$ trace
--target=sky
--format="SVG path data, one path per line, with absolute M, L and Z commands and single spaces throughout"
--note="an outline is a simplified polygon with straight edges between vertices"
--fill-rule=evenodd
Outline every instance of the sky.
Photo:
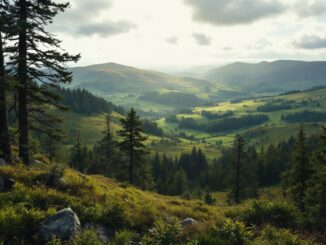
M 62 47 L 71 53 L 81 53 L 82 58 L 77 65 L 80 66 L 110 62 L 144 68 L 176 71 L 195 67 L 219 65 L 238 61 L 253 62 L 268 61 L 281 59 L 312 60 L 326 60 L 326 0 L 70 0 L 71 7 L 57 17 L 52 25 L 47 28 L 58 36 L 62 41 Z M 65 0 L 54 0 L 60 2 Z

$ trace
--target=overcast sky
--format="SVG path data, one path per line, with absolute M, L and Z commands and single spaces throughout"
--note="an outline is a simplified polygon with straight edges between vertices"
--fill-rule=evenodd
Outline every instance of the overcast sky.
M 85 65 L 108 62 L 113 62 L 145 68 L 158 69 L 185 69 L 190 67 L 222 64 L 234 61 L 254 61 L 283 59 L 326 60 L 326 0 L 71 0 L 71 8 L 64 13 L 58 16 L 50 30 L 56 33 L 63 42 L 63 48 L 72 53 L 81 52 L 82 58 L 78 65 Z

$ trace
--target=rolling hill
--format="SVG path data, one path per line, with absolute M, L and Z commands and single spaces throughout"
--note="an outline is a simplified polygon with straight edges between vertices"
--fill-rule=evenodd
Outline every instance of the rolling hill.
M 70 68 L 74 76 L 74 82 L 69 86 L 73 87 L 84 88 L 94 92 L 103 94 L 126 93 L 141 93 L 145 92 L 166 90 L 194 92 L 204 91 L 205 89 L 214 87 L 215 86 L 206 81 L 192 78 L 180 78 L 169 75 L 163 73 L 135 68 L 114 63 L 107 63 L 105 64 L 101 64 L 82 67 Z
M 259 93 L 275 93 L 295 89 L 306 89 L 315 86 L 326 84 L 326 62 L 323 61 L 313 62 L 295 61 L 287 60 L 278 60 L 280 61 L 268 62 L 263 62 L 255 64 L 237 62 L 218 68 L 212 70 L 206 73 L 205 79 L 216 84 L 226 84 L 230 86 L 239 88 L 243 91 L 249 91 Z

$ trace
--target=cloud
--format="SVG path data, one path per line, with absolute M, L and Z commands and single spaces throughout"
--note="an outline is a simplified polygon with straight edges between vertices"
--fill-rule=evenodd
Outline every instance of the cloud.
M 234 49 L 232 47 L 226 46 L 227 47 L 223 47 L 222 50 L 225 51 L 231 51 Z
M 54 24 L 49 27 L 50 31 L 65 33 L 72 35 L 81 36 L 90 36 L 97 35 L 101 37 L 105 37 L 119 34 L 126 33 L 135 28 L 137 28 L 135 24 L 125 20 L 114 21 L 106 19 L 104 20 L 98 21 L 102 12 L 108 11 L 113 5 L 110 0 L 72 0 L 71 3 L 71 7 L 67 9 L 65 13 L 59 15 L 54 22 Z
M 211 37 L 204 35 L 206 34 L 198 33 L 193 33 L 193 38 L 196 40 L 197 44 L 201 45 L 202 46 L 206 46 L 210 45 L 212 41 Z
M 172 36 L 168 38 L 167 37 L 166 42 L 167 42 L 171 44 L 178 44 L 178 38 L 176 36 Z
M 128 32 L 132 29 L 137 27 L 135 25 L 131 23 L 126 21 L 121 21 L 117 22 L 105 21 L 107 22 L 89 24 L 81 26 L 80 27 L 76 32 L 78 34 L 83 36 L 87 36 L 98 35 L 102 37 L 106 37 L 108 36 L 115 35 Z
M 312 49 L 322 49 L 326 48 L 326 38 L 324 38 L 316 36 L 304 36 L 300 38 L 300 39 L 293 42 L 294 46 L 298 48 L 311 50 Z
M 306 17 L 324 15 L 322 14 L 326 13 L 326 0 L 304 0 L 306 1 L 299 0 L 295 2 L 295 3 L 292 7 L 295 12 L 301 17 Z
M 279 2 L 275 0 L 184 0 L 187 4 L 191 6 L 193 10 L 193 19 L 197 20 L 197 21 L 209 23 L 215 25 L 234 25 L 251 23 L 258 20 L 275 15 L 283 13 L 286 9 L 284 5 Z

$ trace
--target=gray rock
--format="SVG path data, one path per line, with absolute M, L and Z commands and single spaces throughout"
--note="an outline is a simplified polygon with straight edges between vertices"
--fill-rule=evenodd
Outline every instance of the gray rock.
M 107 244 L 114 236 L 114 230 L 100 224 L 94 223 L 87 223 L 86 225 L 85 223 L 84 229 L 90 229 L 95 230 L 98 237 L 103 243 Z
M 61 239 L 62 240 L 69 240 L 73 235 L 78 234 L 81 230 L 81 224 L 79 219 L 77 215 L 73 212 L 71 208 L 67 208 L 58 212 L 54 215 L 49 217 L 44 221 L 41 223 L 40 228 L 40 235 L 43 240 L 48 240 L 55 236 Z
M 33 163 L 37 165 L 42 165 L 44 163 L 38 160 L 34 160 Z
M 0 166 L 6 166 L 7 164 L 1 157 L 0 160 Z
M 15 181 L 11 178 L 6 177 L 4 176 L 0 176 L 0 192 L 5 192 L 10 191 L 13 187 L 15 183 Z
M 196 225 L 198 222 L 195 220 L 191 218 L 187 218 L 185 219 L 180 222 L 181 226 L 186 227 L 184 226 L 192 225 Z

